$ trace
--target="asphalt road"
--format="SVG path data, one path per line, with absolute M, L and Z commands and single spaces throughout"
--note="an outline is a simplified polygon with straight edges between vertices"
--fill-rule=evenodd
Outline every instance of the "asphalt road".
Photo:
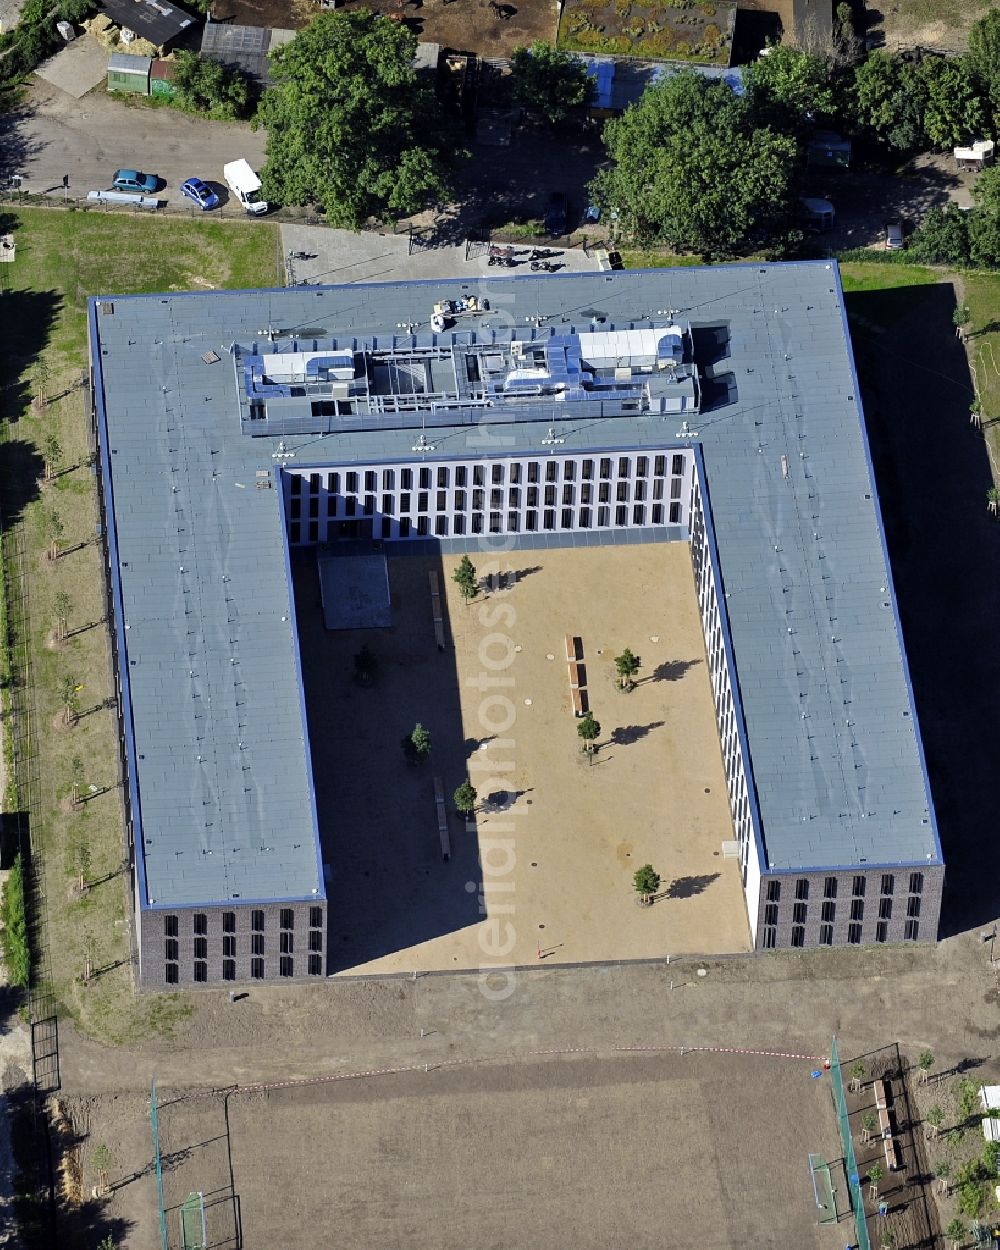
M 185 203 L 177 189 L 183 180 L 195 174 L 211 184 L 221 193 L 225 190 L 221 171 L 226 162 L 243 156 L 257 167 L 264 161 L 265 133 L 251 131 L 248 124 L 211 122 L 173 109 L 123 105 L 108 98 L 100 87 L 79 100 L 35 78 L 28 89 L 25 106 L 5 119 L 0 139 L 0 179 L 19 172 L 26 192 L 63 196 L 63 175 L 69 175 L 69 197 L 84 200 L 88 191 L 110 188 L 113 173 L 120 167 L 137 168 L 166 180 L 160 196 L 177 205 Z

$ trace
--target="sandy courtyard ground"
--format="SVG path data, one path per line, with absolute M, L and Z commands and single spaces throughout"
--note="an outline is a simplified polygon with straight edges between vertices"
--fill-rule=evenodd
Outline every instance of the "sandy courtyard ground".
M 584 961 L 747 950 L 749 937 L 737 865 L 720 851 L 732 831 L 688 549 L 683 543 L 514 554 L 507 566 L 519 574 L 515 586 L 465 605 L 451 577 L 458 560 L 403 557 L 389 561 L 394 623 L 390 630 L 326 632 L 321 621 L 314 562 L 304 556 L 296 571 L 297 607 L 324 859 L 330 866 L 330 937 L 333 971 L 367 972 L 481 968 L 538 962 Z M 582 638 L 588 697 L 603 730 L 593 763 L 582 751 L 572 710 L 564 638 L 569 632 Z M 419 720 L 430 730 L 434 746 L 429 763 L 407 766 L 399 741 Z M 633 871 L 649 861 L 663 877 L 661 895 L 651 909 L 637 906 L 632 889 Z M 427 575 L 434 568 L 447 592 L 446 650 L 437 652 Z M 451 808 L 451 795 L 467 771 L 485 805 L 468 827 Z M 448 798 L 452 859 L 442 863 L 434 805 L 435 776 Z M 642 660 L 633 692 L 619 692 L 612 658 L 628 645 Z M 378 658 L 378 680 L 368 689 L 353 682 L 353 657 L 366 642 Z M 477 558 L 480 576 L 488 574 L 487 560 Z
M 418 1246 L 425 1250 L 607 1249 L 611 1247 L 796 1247 L 800 1250 L 834 1250 L 852 1239 L 852 1222 L 818 1228 L 806 1155 L 819 1152 L 831 1163 L 840 1156 L 828 1076 L 812 1081 L 809 1063 L 751 1055 L 651 1054 L 558 1058 L 443 1069 L 252 1093 L 171 1101 L 168 1090 L 160 1117 L 170 1249 L 178 1240 L 178 1206 L 193 1190 L 205 1193 L 209 1245 L 232 1244 L 237 1210 L 245 1250 L 318 1246 L 347 1250 Z M 90 1104 L 91 1127 L 100 1133 L 106 1111 L 137 1144 L 149 1128 L 144 1106 L 134 1101 L 134 1122 L 124 1125 L 121 1105 Z M 155 1189 L 148 1173 L 141 1181 L 152 1208 L 128 1241 L 133 1250 L 155 1250 Z

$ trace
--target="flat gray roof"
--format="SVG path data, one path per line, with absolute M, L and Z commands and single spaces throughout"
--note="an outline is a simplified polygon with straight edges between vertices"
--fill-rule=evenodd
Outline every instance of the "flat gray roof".
M 714 372 L 728 375 L 729 401 L 692 419 L 690 440 L 701 444 L 769 869 L 941 862 L 872 482 L 835 262 L 813 262 L 404 283 L 115 297 L 111 313 L 92 303 L 91 327 L 110 450 L 104 471 L 111 486 L 132 724 L 148 901 L 174 905 L 229 899 L 304 897 L 323 891 L 279 490 L 272 489 L 277 440 L 242 435 L 230 345 L 284 335 L 390 334 L 428 319 L 433 301 L 472 292 L 491 300 L 493 325 L 590 328 L 596 316 L 608 330 L 675 311 L 695 328 L 725 325 L 728 342 Z M 547 422 L 560 420 L 561 451 L 667 446 L 678 441 L 679 417 L 663 414 L 618 416 L 575 423 L 554 403 L 549 417 L 536 423 L 435 427 L 431 459 L 547 452 Z M 296 465 L 413 459 L 413 427 L 284 439 Z

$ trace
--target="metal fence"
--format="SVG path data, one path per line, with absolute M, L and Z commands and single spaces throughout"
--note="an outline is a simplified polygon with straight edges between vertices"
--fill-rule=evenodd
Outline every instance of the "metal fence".
M 855 1220 L 858 1250 L 871 1250 L 864 1205 L 864 1201 L 851 1132 L 847 1102 L 837 1044 L 834 1036 L 831 1046 L 831 1080 L 847 1174 L 850 1199 Z

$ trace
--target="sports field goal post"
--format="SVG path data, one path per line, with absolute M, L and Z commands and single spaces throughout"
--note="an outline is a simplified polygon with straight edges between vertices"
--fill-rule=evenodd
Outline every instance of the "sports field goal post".
M 205 1216 L 204 1195 L 200 1190 L 189 1194 L 182 1205 L 179 1213 L 181 1237 L 181 1250 L 207 1250 L 207 1236 Z

